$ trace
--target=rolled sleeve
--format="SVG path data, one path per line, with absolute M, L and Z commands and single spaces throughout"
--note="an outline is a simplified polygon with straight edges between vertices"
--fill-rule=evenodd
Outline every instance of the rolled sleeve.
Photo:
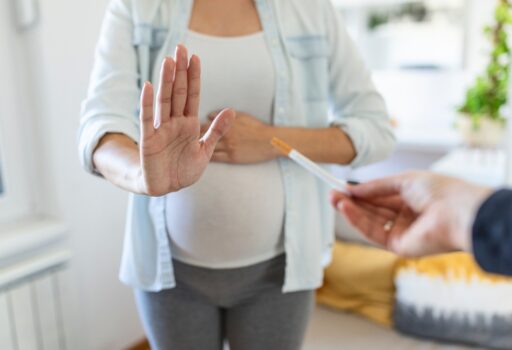
M 140 93 L 136 50 L 133 44 L 133 20 L 129 0 L 113 0 L 109 5 L 103 24 L 95 55 L 94 65 L 91 76 L 87 96 L 82 105 L 80 127 L 78 133 L 78 145 L 80 161 L 86 171 L 97 175 L 92 160 L 94 151 L 103 136 L 108 133 L 122 133 L 137 142 L 139 138 L 139 130 L 137 112 Z
M 83 167 L 87 172 L 97 175 L 101 175 L 94 169 L 93 158 L 93 153 L 103 136 L 109 133 L 119 133 L 127 136 L 137 142 L 139 135 L 139 131 L 138 127 L 135 123 L 128 121 L 124 118 L 104 115 L 103 116 L 93 119 L 88 120 L 81 125 L 79 133 L 79 150 L 80 160 Z
M 329 0 L 325 1 L 330 53 L 329 71 L 330 81 L 330 111 L 331 125 L 340 127 L 351 139 L 356 151 L 356 159 L 350 164 L 354 167 L 365 165 L 387 158 L 393 152 L 396 142 L 385 103 L 382 97 L 375 87 L 370 72 L 366 67 L 335 8 Z
M 348 135 L 352 142 L 356 151 L 356 156 L 350 165 L 355 168 L 380 161 L 385 159 L 393 152 L 395 145 L 395 137 L 391 127 L 388 121 L 381 121 L 369 118 L 369 120 L 360 116 L 351 118 L 347 117 L 334 122 L 330 125 L 339 127 Z

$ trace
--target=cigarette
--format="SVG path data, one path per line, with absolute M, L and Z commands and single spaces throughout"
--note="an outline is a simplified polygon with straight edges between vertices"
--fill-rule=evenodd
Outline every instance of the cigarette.
M 330 173 L 324 169 L 278 138 L 274 137 L 271 142 L 273 146 L 285 155 L 326 183 L 331 187 L 342 192 L 347 193 L 346 185 L 347 187 L 347 181 L 341 180 L 336 178 Z

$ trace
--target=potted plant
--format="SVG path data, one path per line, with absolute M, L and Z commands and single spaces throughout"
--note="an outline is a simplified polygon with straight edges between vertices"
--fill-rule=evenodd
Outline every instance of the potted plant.
M 468 145 L 478 147 L 495 147 L 503 140 L 506 129 L 506 121 L 502 114 L 502 108 L 507 103 L 508 95 L 509 67 L 511 60 L 511 51 L 509 46 L 507 30 L 512 23 L 511 0 L 499 0 L 495 13 L 495 25 L 485 27 L 485 34 L 490 38 L 493 46 L 489 64 L 486 70 L 467 91 L 464 104 L 459 108 L 460 116 L 457 122 L 457 126 L 461 133 L 464 140 Z

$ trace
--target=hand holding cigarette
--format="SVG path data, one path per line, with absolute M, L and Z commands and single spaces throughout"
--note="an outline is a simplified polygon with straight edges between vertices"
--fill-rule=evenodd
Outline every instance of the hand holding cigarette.
M 347 186 L 348 193 L 333 192 L 331 201 L 334 207 L 347 218 L 350 223 L 369 239 L 400 255 L 407 256 L 420 256 L 447 252 L 457 250 L 471 251 L 471 229 L 477 210 L 485 199 L 491 194 L 492 190 L 449 177 L 426 172 L 411 172 L 381 179 L 355 186 Z

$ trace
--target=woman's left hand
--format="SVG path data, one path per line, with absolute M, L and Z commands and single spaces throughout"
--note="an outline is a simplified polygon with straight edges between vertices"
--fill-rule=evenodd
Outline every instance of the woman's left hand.
M 260 121 L 256 118 L 246 113 L 237 111 L 235 120 L 227 134 L 218 142 L 211 159 L 211 161 L 235 164 L 248 164 L 264 162 L 272 160 L 278 157 L 277 153 L 271 145 L 270 142 L 273 136 L 273 127 Z M 211 123 L 218 113 L 215 112 L 209 115 L 209 122 L 201 126 L 202 131 L 207 130 Z

